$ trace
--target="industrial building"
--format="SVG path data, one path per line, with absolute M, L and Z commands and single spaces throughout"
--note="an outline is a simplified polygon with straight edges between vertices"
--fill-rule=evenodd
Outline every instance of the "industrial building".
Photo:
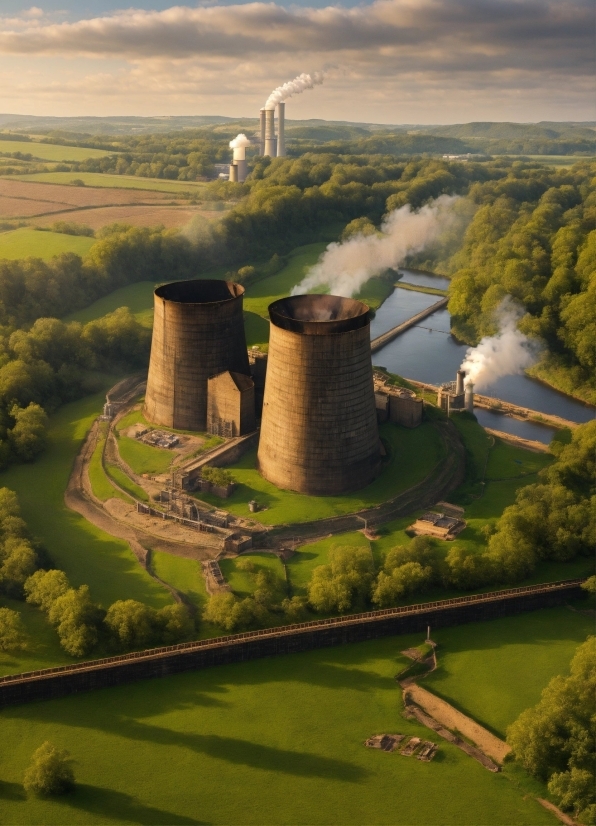
M 258 456 L 258 467 L 263 476 L 278 487 L 316 495 L 335 495 L 359 489 L 372 482 L 380 469 L 381 453 L 375 404 L 370 345 L 369 307 L 357 300 L 325 295 L 302 295 L 279 300 L 270 305 L 270 340 Z
M 227 371 L 208 379 L 207 420 L 207 431 L 212 434 L 227 438 L 231 438 L 248 434 L 256 430 L 255 407 L 255 388 L 253 380 L 249 376 L 239 373 Z
M 464 386 L 464 381 L 466 374 L 464 370 L 457 370 L 456 382 L 448 382 L 444 383 L 439 387 L 437 399 L 437 406 L 448 414 L 453 411 L 467 410 L 473 413 L 474 403 L 473 383 L 469 382 Z
M 282 101 L 277 104 L 277 134 L 275 127 L 275 108 L 262 108 L 260 111 L 260 156 L 281 157 L 286 156 L 285 139 L 285 102 Z
M 408 389 L 389 384 L 384 376 L 375 372 L 374 379 L 375 403 L 378 423 L 383 423 L 387 421 L 414 429 L 422 423 L 424 403 L 422 399 L 418 398 L 414 392 Z
M 152 423 L 178 429 L 203 432 L 207 429 L 208 379 L 228 371 L 250 377 L 248 358 L 243 319 L 243 287 L 233 282 L 218 280 L 190 280 L 166 284 L 155 290 L 153 334 L 144 411 L 146 418 Z

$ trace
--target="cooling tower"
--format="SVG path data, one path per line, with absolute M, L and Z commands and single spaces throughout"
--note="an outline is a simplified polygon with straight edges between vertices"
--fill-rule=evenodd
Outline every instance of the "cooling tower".
M 250 375 L 243 320 L 243 300 L 244 288 L 235 283 L 221 280 L 190 280 L 166 284 L 155 290 L 153 334 L 144 412 L 147 419 L 153 423 L 184 430 L 205 431 L 207 412 L 207 385 L 209 377 L 228 371 Z
M 275 135 L 275 109 L 265 109 L 265 135 L 264 154 L 265 156 L 276 157 L 277 153 L 277 143 Z
M 277 149 L 277 156 L 282 157 L 286 155 L 285 144 L 285 102 L 278 102 L 278 126 Z
M 375 406 L 370 345 L 370 327 L 368 307 L 357 300 L 325 295 L 303 295 L 276 301 L 268 307 L 271 321 L 268 362 L 258 455 L 258 467 L 263 476 L 278 487 L 316 495 L 340 494 L 362 488 L 372 481 L 380 468 L 380 447 Z

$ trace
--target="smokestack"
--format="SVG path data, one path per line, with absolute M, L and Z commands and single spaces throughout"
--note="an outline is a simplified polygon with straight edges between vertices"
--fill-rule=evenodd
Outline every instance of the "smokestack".
M 286 155 L 285 142 L 285 103 L 281 100 L 278 104 L 278 127 L 277 150 L 277 156 L 282 157 Z
M 456 387 L 455 394 L 460 395 L 464 394 L 464 380 L 466 373 L 465 371 L 461 369 L 457 371 L 456 383 Z
M 277 152 L 276 151 L 275 124 L 275 109 L 265 109 L 265 143 L 264 154 L 265 156 L 276 157 Z
M 152 423 L 178 429 L 205 432 L 207 424 L 207 394 L 209 377 L 228 371 L 250 375 L 243 319 L 243 287 L 233 282 L 220 280 L 197 279 L 174 282 L 160 286 L 154 293 L 154 321 L 149 370 L 144 409 L 145 416 Z
M 229 169 L 229 181 L 232 182 L 238 182 L 238 167 L 236 163 L 231 163 Z
M 260 111 L 260 151 L 259 153 L 262 157 L 265 153 L 265 145 L 266 123 L 266 111 L 264 107 Z
M 258 457 L 258 466 L 263 477 L 278 487 L 313 495 L 335 495 L 363 488 L 375 478 L 380 466 L 380 447 L 376 413 L 370 347 L 370 324 L 368 306 L 356 300 L 327 295 L 302 295 L 279 300 L 270 305 L 270 341 Z
M 471 413 L 473 413 L 474 409 L 474 386 L 472 382 L 468 382 L 465 388 L 465 409 Z

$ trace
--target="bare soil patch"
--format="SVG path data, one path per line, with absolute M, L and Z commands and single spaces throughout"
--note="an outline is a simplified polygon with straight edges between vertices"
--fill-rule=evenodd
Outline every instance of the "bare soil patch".
M 51 204 L 60 204 L 62 209 L 99 206 L 141 204 L 186 203 L 182 201 L 178 201 L 169 193 L 140 190 L 127 190 L 93 187 L 80 187 L 65 185 L 39 183 L 5 179 L 0 179 L 0 196 L 25 202 L 38 203 L 37 213 L 49 212 L 52 208 Z
M 460 712 L 448 703 L 420 686 L 414 683 L 407 686 L 407 693 L 412 700 L 436 720 L 447 728 L 458 731 L 478 746 L 481 751 L 501 763 L 510 750 L 508 745 L 467 716 Z
M 26 218 L 40 214 L 40 212 L 46 213 L 59 212 L 72 208 L 69 204 L 57 202 L 44 202 L 36 200 L 27 200 L 0 195 L 0 217 L 5 218 Z M 51 217 L 48 223 L 55 221 L 56 217 Z

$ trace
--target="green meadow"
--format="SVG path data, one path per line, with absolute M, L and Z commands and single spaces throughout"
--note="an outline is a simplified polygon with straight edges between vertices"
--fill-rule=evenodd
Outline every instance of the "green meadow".
M 20 180 L 55 184 L 72 185 L 72 180 L 82 180 L 86 186 L 126 189 L 137 189 L 173 193 L 181 196 L 187 193 L 196 194 L 206 185 L 198 182 L 176 181 L 109 174 L 89 172 L 70 171 L 68 172 L 49 172 L 15 176 L 11 176 Z M 80 160 L 91 156 L 86 154 Z M 99 150 L 82 150 L 77 151 L 101 151 Z M 65 147 L 55 147 L 61 149 L 68 149 Z
M 49 260 L 55 256 L 67 252 L 72 252 L 84 257 L 95 242 L 94 238 L 70 235 L 54 232 L 37 230 L 26 227 L 0 233 L 0 259 L 16 259 L 34 257 Z
M 331 824 L 383 824 L 465 826 L 536 826 L 557 823 L 555 817 L 537 804 L 532 795 L 546 796 L 546 789 L 507 764 L 501 774 L 490 773 L 465 754 L 401 714 L 401 692 L 394 679 L 406 661 L 399 651 L 421 643 L 423 634 L 403 636 L 208 669 L 45 702 L 5 708 L 0 712 L 4 739 L 12 748 L 0 751 L 1 824 L 61 824 L 130 823 L 155 824 Z M 561 608 L 432 632 L 439 645 L 439 669 L 428 683 L 483 722 L 502 727 L 512 722 L 522 708 L 534 702 L 550 678 L 566 670 L 573 650 L 591 630 L 592 621 L 583 615 Z M 73 794 L 53 799 L 26 798 L 20 783 L 32 752 L 47 739 L 71 752 L 78 786 Z M 439 742 L 439 753 L 431 764 L 363 747 L 366 737 L 383 732 L 422 736 Z
M 0 145 L 0 154 L 19 152 L 25 154 L 30 154 L 35 158 L 50 161 L 72 161 L 76 162 L 91 158 L 105 157 L 117 153 L 94 148 L 75 147 L 42 143 L 31 141 L 19 141 L 1 140 Z M 62 173 L 73 178 L 72 173 Z
M 250 451 L 234 465 L 229 468 L 237 485 L 236 491 L 225 501 L 225 508 L 235 515 L 249 517 L 248 502 L 254 498 L 264 510 L 250 514 L 250 518 L 268 525 L 275 525 L 309 521 L 352 512 L 379 504 L 422 481 L 442 458 L 444 448 L 438 432 L 430 421 L 413 430 L 387 424 L 381 426 L 380 432 L 388 449 L 388 457 L 380 476 L 366 488 L 353 494 L 338 496 L 310 496 L 277 488 L 262 477 L 256 469 L 256 451 Z M 222 505 L 222 500 L 210 494 L 201 494 L 200 498 L 214 505 Z

